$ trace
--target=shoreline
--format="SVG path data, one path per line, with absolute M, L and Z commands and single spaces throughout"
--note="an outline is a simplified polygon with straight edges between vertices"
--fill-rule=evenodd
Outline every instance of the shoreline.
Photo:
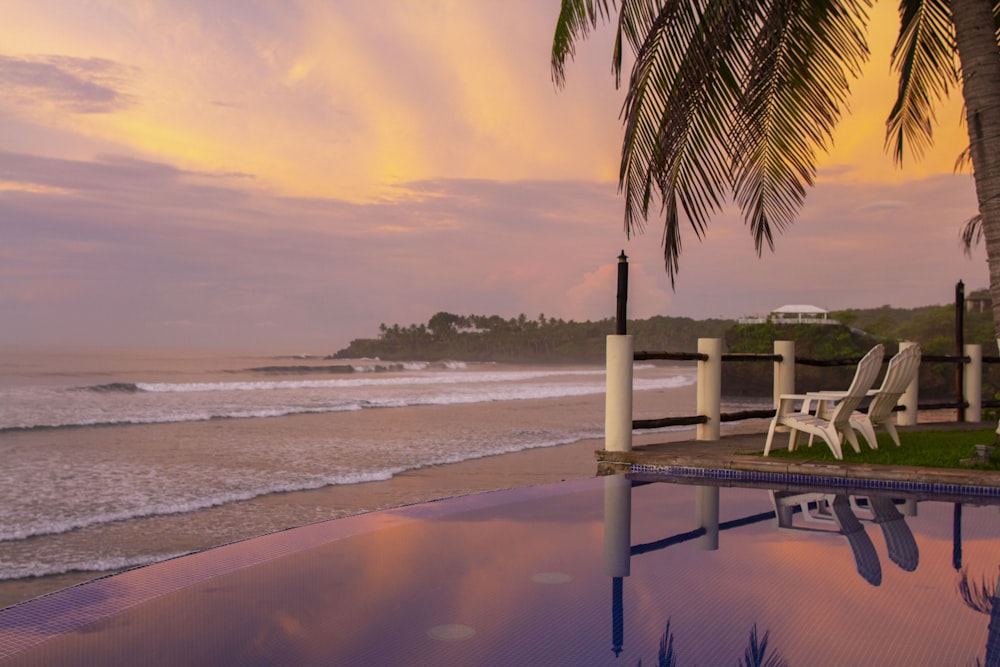
M 301 517 L 301 521 L 288 520 L 274 529 L 234 540 L 224 540 L 214 545 L 191 549 L 193 553 L 225 544 L 321 521 L 335 520 L 346 516 L 490 491 L 547 484 L 595 476 L 597 472 L 596 452 L 604 448 L 604 438 L 592 438 L 564 444 L 544 446 L 449 463 L 436 464 L 403 471 L 386 480 L 332 485 L 314 489 L 273 493 L 229 505 L 244 512 L 261 512 L 284 517 Z M 0 609 L 68 587 L 112 575 L 123 570 L 67 572 L 66 573 L 0 581 Z M 690 440 L 694 438 L 695 427 L 685 427 L 677 430 L 635 434 L 633 442 L 637 445 Z M 308 427 L 311 422 L 324 419 L 322 414 L 279 418 L 284 424 Z M 744 423 L 723 425 L 723 432 L 757 432 L 761 427 L 752 420 Z M 666 390 L 675 397 L 687 393 L 688 387 Z M 361 413 L 360 419 L 375 418 Z
M 595 451 L 603 447 L 602 440 L 583 440 L 573 443 L 535 448 L 452 463 L 434 465 L 402 472 L 387 480 L 328 486 L 317 489 L 276 493 L 241 502 L 255 502 L 268 507 L 283 506 L 294 514 L 297 508 L 307 509 L 301 513 L 307 517 L 325 509 L 329 511 L 331 520 L 354 514 L 445 499 L 458 496 L 517 487 L 525 487 L 596 475 Z M 115 570 L 102 572 L 78 572 L 0 581 L 0 609 L 58 590 L 114 574 Z M 371 509 L 343 514 L 343 507 L 363 506 Z M 291 529 L 299 526 L 289 525 L 279 530 Z M 682 430 L 681 437 L 691 432 Z
M 572 443 L 547 446 L 450 463 L 433 465 L 401 472 L 386 480 L 327 486 L 317 489 L 274 493 L 240 503 L 256 503 L 266 510 L 282 509 L 282 514 L 308 516 L 328 513 L 330 517 L 319 521 L 333 520 L 362 513 L 511 488 L 535 486 L 597 476 L 596 452 L 604 447 L 604 439 L 586 439 Z M 0 581 L 0 609 L 68 587 L 112 575 L 119 571 L 77 572 Z M 681 430 L 635 435 L 635 444 L 691 440 L 694 433 L 693 427 Z M 300 524 L 283 526 L 276 531 L 291 529 L 314 522 L 305 521 Z M 365 510 L 344 512 L 344 507 L 365 507 Z M 750 431 L 760 430 L 750 425 Z

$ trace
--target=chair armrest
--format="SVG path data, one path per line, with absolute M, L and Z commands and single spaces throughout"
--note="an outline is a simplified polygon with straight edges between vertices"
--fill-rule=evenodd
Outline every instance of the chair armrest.
M 805 412 L 810 402 L 808 395 L 804 394 L 780 394 L 776 414 L 776 418 L 793 411 L 794 402 L 799 400 L 803 401 L 803 407 L 799 410 Z
M 841 398 L 847 395 L 847 391 L 839 390 L 821 390 L 823 391 L 809 392 L 806 394 L 812 398 L 821 397 L 827 400 L 834 400 L 838 398 Z M 878 393 L 878 389 L 871 389 L 866 392 L 866 396 L 873 396 Z

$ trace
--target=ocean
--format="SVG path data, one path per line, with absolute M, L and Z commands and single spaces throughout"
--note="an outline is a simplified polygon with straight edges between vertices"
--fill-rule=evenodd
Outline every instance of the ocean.
M 293 526 L 391 506 L 409 499 L 365 491 L 404 473 L 452 463 L 603 438 L 604 368 L 589 366 L 519 366 L 488 363 L 346 360 L 310 356 L 173 350 L 89 350 L 0 348 L 0 545 L 0 585 L 70 574 L 90 577 Z M 694 414 L 695 366 L 645 363 L 635 367 L 636 418 Z M 461 480 L 453 480 L 447 492 L 463 491 Z

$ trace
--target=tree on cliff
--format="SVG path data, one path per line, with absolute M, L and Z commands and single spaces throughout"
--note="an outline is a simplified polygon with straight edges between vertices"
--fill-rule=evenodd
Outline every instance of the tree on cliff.
M 826 149 L 847 98 L 849 78 L 856 77 L 868 55 L 866 36 L 870 0 L 621 0 L 563 0 L 553 42 L 552 73 L 557 85 L 564 84 L 566 59 L 574 55 L 575 44 L 601 22 L 615 22 L 618 29 L 612 64 L 619 84 L 625 41 L 635 55 L 622 114 L 625 128 L 618 185 L 625 198 L 625 231 L 641 230 L 656 199 L 660 202 L 665 225 L 663 239 L 666 271 L 674 281 L 681 247 L 680 211 L 700 237 L 729 194 L 740 207 L 759 253 L 773 246 L 773 236 L 794 221 L 815 174 L 815 152 Z M 897 100 L 887 119 L 886 146 L 900 163 L 905 151 L 918 155 L 931 143 L 935 104 L 960 84 L 964 98 L 971 160 L 989 263 L 995 332 L 1000 333 L 1000 59 L 995 0 L 900 0 L 900 30 L 891 59 L 899 80 Z

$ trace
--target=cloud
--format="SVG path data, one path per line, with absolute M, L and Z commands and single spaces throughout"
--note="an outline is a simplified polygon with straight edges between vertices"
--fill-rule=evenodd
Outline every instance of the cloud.
M 136 73 L 134 69 L 104 58 L 83 58 L 67 56 L 49 55 L 18 57 L 0 55 L 0 85 L 8 98 L 17 98 L 19 103 L 31 106 L 48 103 L 73 113 L 89 114 L 109 113 L 131 107 L 136 100 L 124 90 Z
M 975 211 L 969 177 L 894 172 L 881 150 L 884 116 L 873 130 L 866 114 L 894 92 L 883 77 L 858 87 L 854 106 L 862 112 L 846 121 L 797 222 L 776 239 L 777 252 L 757 258 L 749 231 L 732 209 L 716 217 L 701 243 L 687 229 L 675 292 L 664 274 L 657 213 L 644 234 L 626 238 L 617 183 L 623 95 L 608 72 L 614 29 L 605 25 L 580 45 L 563 89 L 553 88 L 548 55 L 559 3 L 471 3 L 454 0 L 341 3 L 307 0 L 281 5 L 230 0 L 171 3 L 72 3 L 11 0 L 0 28 L 0 83 L 9 94 L 0 102 L 0 304 L 5 314 L 0 342 L 288 346 L 325 352 L 376 331 L 379 322 L 420 323 L 437 311 L 592 319 L 614 316 L 616 255 L 623 249 L 631 259 L 629 314 L 733 317 L 793 302 L 839 307 L 891 304 L 907 306 L 947 300 L 960 276 L 972 289 L 987 281 L 981 248 L 970 262 L 957 247 L 958 225 Z M 890 6 L 879 16 L 898 21 Z
M 906 202 L 900 201 L 874 201 L 860 206 L 856 210 L 860 214 L 878 211 L 891 211 L 905 209 L 907 205 Z
M 801 219 L 776 240 L 777 251 L 757 259 L 750 235 L 733 211 L 715 219 L 704 242 L 687 242 L 675 293 L 664 274 L 658 233 L 626 239 L 621 228 L 621 202 L 611 184 L 576 181 L 438 179 L 400 183 L 400 196 L 363 204 L 328 198 L 286 197 L 264 191 L 240 176 L 195 172 L 149 161 L 107 157 L 87 162 L 45 158 L 0 152 L 0 177 L 31 183 L 32 188 L 0 190 L 0 219 L 4 220 L 5 243 L 0 253 L 0 306 L 11 315 L 0 342 L 35 340 L 129 344 L 222 344 L 244 340 L 247 346 L 284 346 L 328 352 L 353 338 L 375 335 L 378 323 L 421 324 L 437 311 L 586 320 L 614 317 L 617 255 L 623 248 L 630 259 L 629 316 L 733 317 L 770 310 L 785 303 L 813 303 L 830 309 L 895 304 L 903 307 L 948 302 L 956 280 L 964 277 L 970 290 L 986 282 L 985 262 L 965 259 L 958 245 L 958 223 L 973 201 L 968 177 L 944 176 L 906 184 L 862 187 L 825 184 L 812 191 Z M 872 201 L 899 201 L 901 207 L 865 207 Z

